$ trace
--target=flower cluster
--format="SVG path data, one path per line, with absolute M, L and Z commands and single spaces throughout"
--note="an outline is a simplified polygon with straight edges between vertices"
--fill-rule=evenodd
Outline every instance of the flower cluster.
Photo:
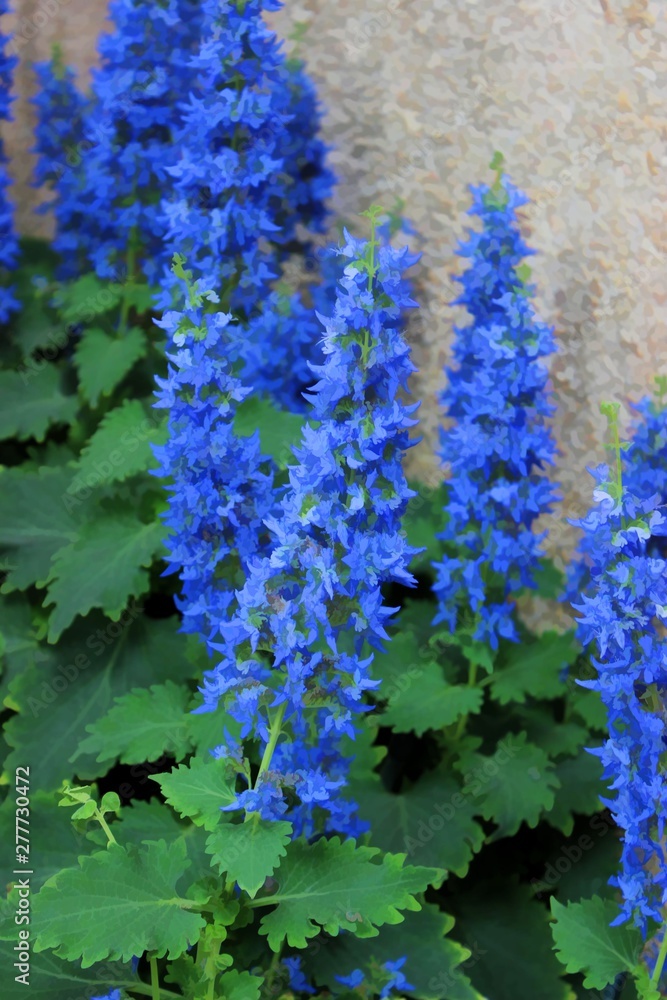
M 171 496 L 165 522 L 170 530 L 168 563 L 170 572 L 180 572 L 182 591 L 179 607 L 183 615 L 183 630 L 206 638 L 225 619 L 239 581 L 236 576 L 260 550 L 266 532 L 262 524 L 274 508 L 273 468 L 261 456 L 258 433 L 246 438 L 237 437 L 232 426 L 236 407 L 251 391 L 232 373 L 242 339 L 230 315 L 209 310 L 206 304 L 217 301 L 217 293 L 206 290 L 200 280 L 193 282 L 191 273 L 183 271 L 182 260 L 174 266 L 189 302 L 182 311 L 167 311 L 158 323 L 168 334 L 167 356 L 170 363 L 167 378 L 157 379 L 159 390 L 155 406 L 169 411 L 167 444 L 155 449 L 159 465 L 158 473 L 167 479 Z
M 410 586 L 414 581 L 407 567 L 413 552 L 400 532 L 400 518 L 410 495 L 401 466 L 415 407 L 398 399 L 413 369 L 407 346 L 399 330 L 401 310 L 411 304 L 401 272 L 415 260 L 405 251 L 361 243 L 349 237 L 341 253 L 348 260 L 331 319 L 325 319 L 324 364 L 312 368 L 318 379 L 310 394 L 315 425 L 307 424 L 275 516 L 266 521 L 271 534 L 271 553 L 250 560 L 246 583 L 238 593 L 238 611 L 220 627 L 219 641 L 209 644 L 223 658 L 205 677 L 205 705 L 213 710 L 224 695 L 227 709 L 242 725 L 242 739 L 253 734 L 267 749 L 255 786 L 238 795 L 238 805 L 273 819 L 285 813 L 284 790 L 292 788 L 296 801 L 289 814 L 297 830 L 311 834 L 317 826 L 314 809 L 321 808 L 325 828 L 356 833 L 353 805 L 337 795 L 345 783 L 348 763 L 341 751 L 342 737 L 354 737 L 353 714 L 364 711 L 363 692 L 377 686 L 368 673 L 372 658 L 361 654 L 364 642 L 381 647 L 392 610 L 384 605 L 380 586 L 391 579 Z M 229 743 L 219 748 L 219 755 L 239 758 L 240 748 Z
M 448 385 L 441 398 L 450 424 L 441 434 L 441 459 L 451 467 L 445 529 L 440 538 L 459 547 L 456 554 L 447 554 L 435 567 L 437 578 L 434 586 L 439 602 L 437 621 L 445 621 L 452 630 L 463 624 L 458 617 L 461 605 L 469 605 L 475 616 L 472 626 L 474 637 L 497 647 L 499 637 L 515 640 L 517 635 L 509 596 L 520 588 L 532 586 L 542 537 L 533 531 L 534 520 L 555 500 L 555 490 L 542 471 L 554 462 L 556 450 L 548 419 L 553 412 L 548 389 L 548 373 L 541 359 L 556 350 L 551 330 L 536 317 L 529 298 L 532 289 L 526 283 L 528 268 L 520 263 L 530 251 L 521 237 L 516 211 L 527 198 L 500 174 L 494 186 L 473 188 L 474 202 L 470 212 L 481 220 L 482 231 L 472 232 L 457 252 L 472 263 L 459 279 L 464 290 L 454 304 L 464 305 L 473 318 L 468 326 L 456 329 L 454 351 L 457 367 L 447 371 Z
M 662 763 L 667 745 L 667 728 L 664 706 L 667 689 L 667 645 L 664 638 L 664 623 L 667 616 L 667 562 L 648 553 L 649 538 L 667 535 L 667 510 L 656 493 L 637 496 L 622 484 L 619 449 L 617 479 L 610 484 L 607 466 L 599 466 L 595 471 L 594 508 L 576 524 L 584 531 L 584 549 L 591 583 L 575 602 L 582 642 L 591 647 L 598 678 L 580 683 L 599 692 L 608 712 L 609 738 L 596 753 L 604 764 L 604 777 L 615 797 L 605 801 L 624 833 L 621 873 L 611 881 L 620 888 L 624 899 L 619 921 L 631 919 L 646 932 L 648 919 L 662 920 L 662 909 L 667 901 L 667 861 L 664 848 L 664 818 L 667 813 L 667 796 Z
M 256 313 L 280 268 L 276 245 L 283 248 L 294 239 L 299 224 L 318 230 L 325 216 L 323 199 L 329 195 L 333 178 L 324 165 L 325 148 L 317 137 L 320 116 L 313 93 L 300 65 L 285 62 L 277 40 L 261 18 L 264 10 L 277 10 L 282 5 L 274 0 L 248 0 L 243 4 L 206 0 L 199 6 L 206 28 L 205 39 L 189 63 L 198 84 L 181 107 L 180 119 L 172 131 L 179 158 L 166 166 L 171 179 L 162 207 L 168 242 L 186 255 L 197 276 L 205 274 L 209 285 L 218 291 L 225 307 L 246 318 Z
M 6 161 L 0 139 L 0 235 L 2 243 L 2 256 L 0 260 L 0 278 L 15 267 L 18 257 L 18 244 L 14 230 L 13 211 L 7 196 L 9 181 L 6 170 Z M 12 72 L 17 58 L 7 55 L 6 48 L 7 38 L 0 33 L 0 121 L 11 118 L 10 106 L 11 100 L 10 93 L 12 82 Z M 17 303 L 10 289 L 0 279 L 0 323 L 4 323 L 17 307 Z M 7 0 L 0 0 L 0 16 L 8 11 Z
M 164 224 L 158 194 L 168 182 L 167 168 L 180 154 L 173 141 L 173 129 L 179 102 L 195 83 L 190 61 L 200 42 L 204 20 L 199 0 L 166 0 L 158 5 L 140 0 L 116 0 L 109 6 L 114 29 L 99 40 L 100 68 L 93 72 L 91 101 L 83 101 L 57 62 L 40 70 L 41 83 L 46 85 L 38 101 L 37 148 L 43 159 L 38 169 L 42 175 L 54 174 L 59 226 L 54 245 L 64 257 L 70 251 L 74 232 L 80 257 L 70 260 L 70 274 L 79 275 L 83 258 L 101 277 L 116 280 L 135 277 L 140 268 L 150 283 L 158 278 L 165 257 Z M 54 146 L 53 121 L 63 121 L 69 107 L 76 126 L 67 133 L 67 148 L 74 151 L 71 164 L 52 163 L 59 150 Z
M 635 415 L 629 447 L 624 457 L 624 481 L 634 494 L 640 495 L 659 494 L 662 504 L 667 502 L 667 377 L 661 376 L 656 379 L 657 387 L 653 397 L 647 396 L 632 405 Z

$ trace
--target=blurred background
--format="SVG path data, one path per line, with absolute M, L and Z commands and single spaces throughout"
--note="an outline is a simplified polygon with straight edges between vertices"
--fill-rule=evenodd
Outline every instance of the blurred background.
M 324 135 L 340 180 L 334 208 L 350 221 L 373 201 L 390 208 L 398 197 L 421 238 L 415 241 L 423 253 L 417 276 L 421 310 L 410 331 L 419 372 L 413 391 L 423 400 L 421 414 L 425 441 L 410 454 L 410 473 L 430 483 L 440 480 L 432 457 L 438 422 L 437 392 L 443 383 L 453 325 L 465 316 L 449 306 L 458 289 L 451 276 L 460 268 L 453 249 L 464 231 L 469 200 L 467 184 L 492 180 L 488 165 L 495 149 L 504 154 L 509 175 L 532 199 L 523 212 L 528 243 L 539 252 L 530 262 L 538 289 L 537 307 L 546 321 L 555 327 L 560 350 L 551 367 L 558 402 L 557 433 L 562 454 L 556 474 L 562 484 L 566 503 L 550 525 L 552 554 L 557 555 L 573 543 L 565 518 L 579 516 L 590 506 L 590 481 L 583 468 L 603 460 L 604 421 L 598 411 L 602 399 L 629 400 L 651 391 L 654 374 L 667 372 L 667 117 L 667 14 L 662 0 L 321 0 L 291 0 L 271 21 L 290 51 L 297 47 L 319 89 L 324 111 Z M 83 86 L 96 57 L 96 38 L 106 27 L 105 0 L 14 0 L 15 13 L 7 18 L 22 62 L 16 76 L 15 120 L 6 130 L 21 232 L 48 234 L 48 220 L 32 213 L 43 194 L 30 187 L 33 116 L 29 100 L 34 84 L 31 62 L 48 56 L 54 41 L 61 44 L 65 60 L 79 69 Z

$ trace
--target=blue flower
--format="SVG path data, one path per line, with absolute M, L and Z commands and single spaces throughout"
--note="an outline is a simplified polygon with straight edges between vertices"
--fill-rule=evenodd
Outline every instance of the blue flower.
M 402 271 L 416 259 L 407 252 L 363 243 L 348 236 L 340 254 L 347 262 L 331 318 L 322 317 L 324 364 L 312 366 L 315 382 L 308 395 L 315 424 L 306 424 L 289 473 L 289 484 L 266 523 L 270 536 L 267 552 L 248 560 L 245 585 L 235 594 L 239 605 L 229 618 L 220 622 L 219 637 L 210 643 L 212 652 L 222 654 L 217 665 L 205 675 L 204 700 L 213 711 L 224 694 L 227 711 L 241 723 L 243 737 L 253 735 L 266 745 L 274 733 L 280 735 L 268 766 L 259 771 L 258 786 L 292 788 L 297 800 L 288 812 L 297 832 L 313 833 L 321 821 L 326 829 L 357 834 L 362 829 L 344 795 L 348 763 L 342 752 L 343 738 L 355 736 L 355 719 L 368 709 L 363 696 L 377 685 L 369 676 L 371 657 L 361 655 L 365 641 L 381 649 L 392 610 L 384 605 L 380 587 L 391 580 L 411 585 L 414 581 L 407 567 L 414 552 L 401 533 L 401 517 L 410 495 L 401 465 L 415 408 L 398 397 L 414 369 L 400 330 L 402 309 L 411 305 Z M 282 815 L 272 803 L 262 814 L 268 819 Z
M 301 967 L 302 961 L 301 956 L 291 956 L 282 959 L 282 964 L 289 973 L 289 988 L 296 993 L 305 993 L 309 995 L 315 995 L 318 991 L 311 985 Z
M 18 260 L 19 248 L 14 226 L 13 209 L 7 196 L 7 190 L 10 183 L 6 168 L 7 162 L 0 139 L 0 235 L 2 243 L 2 257 L 0 261 L 0 323 L 5 323 L 9 317 L 18 307 L 18 303 L 4 276 L 15 267 Z M 17 61 L 16 57 L 8 55 L 6 50 L 9 39 L 0 33 L 0 119 L 9 120 L 11 116 L 10 106 L 13 69 Z M 0 0 L 0 15 L 7 13 L 9 8 L 5 0 Z
M 663 637 L 667 612 L 667 562 L 650 554 L 650 539 L 667 536 L 667 512 L 658 494 L 634 495 L 621 479 L 619 450 L 617 477 L 612 483 L 605 465 L 592 471 L 596 482 L 593 507 L 586 517 L 574 522 L 585 532 L 582 548 L 587 573 L 585 590 L 574 601 L 581 641 L 590 648 L 597 679 L 579 683 L 599 692 L 607 710 L 609 737 L 600 749 L 590 751 L 602 759 L 604 779 L 611 794 L 602 800 L 624 832 L 621 871 L 610 881 L 622 891 L 622 909 L 616 923 L 631 919 L 646 933 L 649 919 L 662 922 L 662 911 L 667 899 L 667 871 L 664 864 L 664 818 L 667 813 L 667 796 L 662 763 L 667 745 L 667 728 L 663 706 L 667 692 L 667 645 Z M 635 484 L 651 485 L 641 476 L 635 476 Z
M 206 290 L 200 282 L 185 285 L 189 303 L 180 311 L 168 311 L 158 323 L 168 334 L 168 377 L 157 379 L 159 389 L 154 406 L 168 410 L 168 437 L 165 445 L 154 450 L 159 463 L 158 473 L 167 479 L 171 495 L 165 520 L 170 532 L 168 543 L 168 572 L 179 572 L 183 589 L 179 601 L 184 630 L 208 638 L 226 616 L 232 602 L 238 573 L 243 573 L 247 563 L 261 551 L 265 519 L 274 511 L 274 468 L 261 454 L 258 433 L 246 438 L 237 438 L 233 424 L 237 405 L 251 392 L 232 372 L 242 340 L 229 314 L 207 311 L 216 294 Z
M 523 587 L 533 587 L 543 536 L 533 532 L 534 521 L 556 500 L 555 490 L 543 471 L 554 462 L 556 450 L 549 419 L 553 412 L 547 370 L 541 360 L 556 350 L 551 329 L 535 317 L 522 259 L 531 252 L 521 237 L 516 211 L 528 199 L 500 174 L 494 186 L 473 188 L 474 201 L 470 213 L 480 218 L 483 227 L 459 246 L 459 255 L 470 259 L 470 266 L 458 279 L 464 290 L 454 303 L 465 307 L 473 319 L 466 327 L 457 328 L 453 352 L 458 366 L 447 370 L 448 384 L 441 398 L 449 424 L 441 433 L 440 459 L 452 469 L 448 489 L 446 529 L 439 537 L 445 542 L 445 556 L 435 565 L 438 608 L 436 622 L 444 621 L 450 629 L 470 627 L 474 637 L 497 648 L 499 638 L 517 640 L 511 595 Z M 472 612 L 472 623 L 467 622 L 461 611 L 468 606 Z

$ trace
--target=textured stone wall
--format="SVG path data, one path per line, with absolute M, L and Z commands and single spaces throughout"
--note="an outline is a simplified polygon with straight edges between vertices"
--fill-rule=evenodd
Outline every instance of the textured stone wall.
M 468 183 L 489 179 L 487 164 L 496 148 L 505 154 L 512 177 L 533 199 L 524 214 L 529 241 L 540 253 L 532 262 L 542 316 L 556 327 L 560 348 L 551 368 L 559 402 L 557 431 L 562 454 L 558 474 L 565 487 L 565 513 L 572 517 L 588 504 L 589 482 L 583 468 L 601 459 L 603 421 L 598 412 L 601 399 L 635 397 L 645 392 L 655 372 L 667 372 L 667 226 L 667 119 L 667 14 L 663 0 L 290 0 L 274 21 L 278 31 L 288 37 L 300 21 L 308 25 L 303 47 L 326 109 L 325 131 L 341 181 L 334 207 L 348 219 L 375 200 L 390 206 L 398 196 L 423 238 L 424 255 L 418 271 L 423 311 L 411 330 L 420 374 L 414 389 L 421 397 L 425 441 L 411 453 L 412 472 L 433 473 L 432 446 L 438 418 L 436 395 L 448 355 L 453 323 L 463 318 L 447 305 L 457 290 L 449 275 L 458 267 L 453 248 L 464 228 Z M 25 99 L 30 90 L 29 60 L 46 55 L 53 40 L 61 41 L 67 59 L 87 71 L 94 58 L 94 38 L 104 26 L 104 4 L 97 0 L 17 0 L 22 64 L 18 79 L 18 121 L 9 132 L 22 229 L 36 231 L 30 208 L 36 197 L 25 185 L 31 119 Z M 571 537 L 561 518 L 551 527 L 554 550 L 566 548 Z

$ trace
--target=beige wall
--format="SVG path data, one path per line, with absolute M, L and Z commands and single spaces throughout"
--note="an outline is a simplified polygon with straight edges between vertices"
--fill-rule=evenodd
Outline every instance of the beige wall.
M 561 351 L 551 367 L 560 405 L 556 426 L 562 452 L 560 477 L 566 486 L 566 514 L 575 515 L 588 502 L 589 484 L 583 468 L 602 459 L 600 400 L 644 393 L 655 371 L 667 372 L 667 230 L 665 223 L 667 200 L 667 15 L 664 0 L 288 0 L 287 9 L 274 19 L 280 33 L 287 35 L 300 20 L 309 24 L 304 50 L 327 111 L 325 130 L 341 180 L 336 207 L 349 217 L 376 200 L 388 205 L 399 195 L 424 239 L 420 276 L 423 311 L 413 330 L 426 442 L 412 453 L 412 468 L 425 475 L 433 468 L 430 448 L 438 418 L 434 399 L 448 355 L 454 312 L 446 306 L 457 288 L 448 275 L 457 266 L 451 249 L 463 230 L 468 183 L 488 179 L 487 165 L 495 148 L 505 153 L 514 182 L 525 188 L 534 202 L 524 210 L 529 240 L 541 255 L 532 261 L 543 317 L 556 326 Z M 67 58 L 86 70 L 94 57 L 94 38 L 104 23 L 104 4 L 96 0 L 18 0 L 21 33 L 35 36 L 22 47 L 24 62 L 18 76 L 18 122 L 9 134 L 16 177 L 26 176 L 30 126 L 24 98 L 30 87 L 27 60 L 47 54 L 53 39 L 61 40 Z M 28 210 L 35 194 L 19 186 L 21 227 L 35 229 Z M 553 545 L 567 545 L 570 534 L 554 524 Z

